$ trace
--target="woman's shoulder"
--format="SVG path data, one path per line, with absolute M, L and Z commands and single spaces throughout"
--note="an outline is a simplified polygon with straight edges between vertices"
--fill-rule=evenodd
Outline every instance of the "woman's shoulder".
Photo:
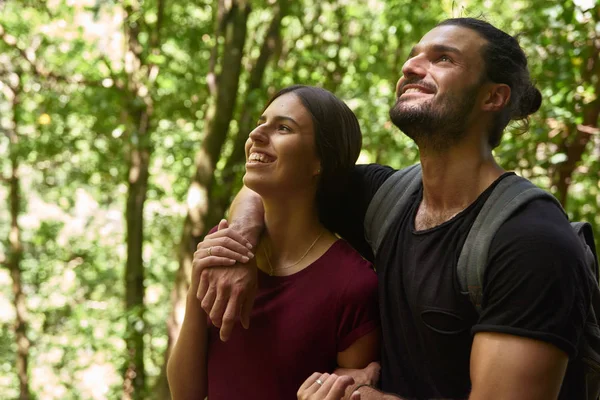
M 348 242 L 341 238 L 336 238 L 322 258 L 330 271 L 345 275 L 351 274 L 366 275 L 373 275 L 374 273 L 373 265 L 367 260 L 362 257 L 360 253 L 353 248 Z
M 377 303 L 378 283 L 377 276 L 371 263 L 363 258 L 349 243 L 342 239 L 338 239 L 331 247 L 329 253 L 330 258 L 325 267 L 329 273 L 328 281 L 332 290 L 336 292 L 338 296 L 337 307 L 342 312 L 352 312 L 360 310 L 370 310 L 370 315 L 377 316 Z

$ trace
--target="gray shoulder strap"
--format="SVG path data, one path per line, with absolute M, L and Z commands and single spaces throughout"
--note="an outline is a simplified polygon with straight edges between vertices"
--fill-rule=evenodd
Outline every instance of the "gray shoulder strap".
M 469 232 L 460 254 L 457 266 L 457 275 L 461 292 L 468 295 L 475 306 L 480 312 L 484 272 L 487 264 L 489 248 L 493 238 L 498 229 L 518 208 L 537 198 L 546 198 L 555 202 L 562 209 L 557 199 L 549 193 L 537 187 L 527 180 L 515 175 L 511 175 L 501 180 L 486 201 Z
M 421 168 L 420 164 L 416 164 L 407 168 L 399 170 L 389 177 L 376 192 L 368 207 L 364 223 L 366 239 L 374 253 L 377 254 L 382 240 L 395 218 L 399 213 L 407 204 L 409 197 L 421 186 Z

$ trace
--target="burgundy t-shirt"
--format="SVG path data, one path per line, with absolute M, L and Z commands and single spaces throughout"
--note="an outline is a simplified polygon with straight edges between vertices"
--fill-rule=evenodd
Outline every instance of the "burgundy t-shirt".
M 355 341 L 379 326 L 379 314 L 377 304 L 377 278 L 369 262 L 364 260 L 345 240 L 338 240 L 317 261 L 298 273 L 283 277 L 270 276 L 259 270 L 258 275 L 259 290 L 255 301 L 249 330 L 245 330 L 239 323 L 235 325 L 230 340 L 224 344 L 219 338 L 219 331 L 214 327 L 209 328 L 208 351 L 208 399 L 213 400 L 253 399 L 268 400 L 296 399 L 297 388 L 314 372 L 332 372 L 336 367 L 337 353 L 346 349 Z

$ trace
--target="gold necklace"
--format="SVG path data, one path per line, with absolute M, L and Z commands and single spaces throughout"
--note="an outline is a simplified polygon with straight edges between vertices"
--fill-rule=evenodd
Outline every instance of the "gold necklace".
M 288 269 L 293 267 L 300 263 L 307 255 L 310 251 L 315 245 L 320 238 L 321 238 L 325 231 L 322 231 L 313 242 L 309 247 L 304 254 L 299 260 L 292 264 L 284 267 L 277 268 L 278 271 Z M 273 276 L 275 269 L 272 265 L 269 257 L 266 250 L 266 246 L 263 247 L 263 252 L 265 256 L 270 269 L 269 276 Z

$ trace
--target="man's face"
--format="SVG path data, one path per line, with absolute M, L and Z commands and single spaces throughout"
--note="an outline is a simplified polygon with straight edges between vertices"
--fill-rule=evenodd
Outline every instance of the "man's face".
M 473 110 L 483 79 L 485 67 L 481 53 L 486 41 L 473 30 L 457 26 L 449 25 L 435 28 L 425 35 L 413 49 L 402 69 L 403 75 L 398 82 L 396 89 L 397 101 L 390 111 L 390 116 L 393 123 L 419 144 L 428 144 L 441 148 L 460 140 L 468 128 L 469 122 L 473 115 Z

